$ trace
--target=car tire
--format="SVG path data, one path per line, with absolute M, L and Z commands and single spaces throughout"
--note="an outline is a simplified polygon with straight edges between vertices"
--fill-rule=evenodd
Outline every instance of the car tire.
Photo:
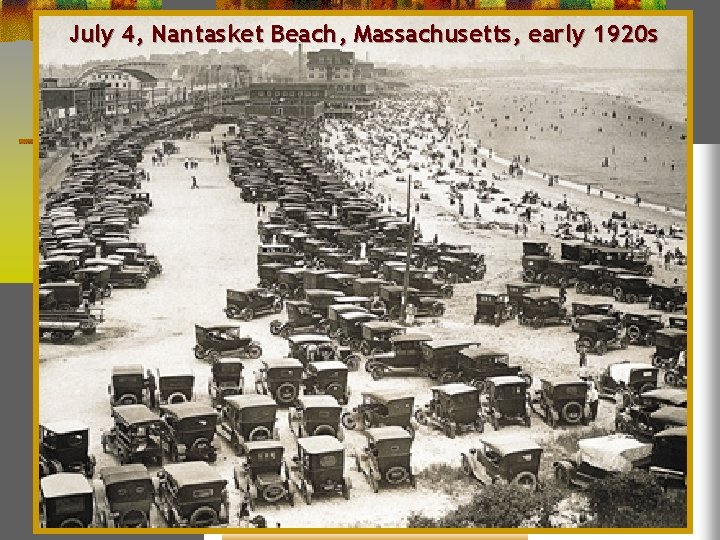
M 357 423 L 352 413 L 350 412 L 344 412 L 341 417 L 341 423 L 344 428 L 348 430 L 355 430 Z
M 255 441 L 272 440 L 272 431 L 265 426 L 257 426 L 251 430 L 248 436 L 248 441 Z
M 119 398 L 118 403 L 120 405 L 133 405 L 138 403 L 138 401 L 137 397 L 133 394 L 124 394 Z
M 288 382 L 284 382 L 277 387 L 275 393 L 275 397 L 276 401 L 280 404 L 287 405 L 293 403 L 297 396 L 297 389 L 292 383 Z
M 384 369 L 380 366 L 376 365 L 372 370 L 371 372 L 371 376 L 373 380 L 377 381 L 383 378 L 384 376 Z
M 282 322 L 278 320 L 272 320 L 270 324 L 270 333 L 275 336 L 279 335 L 282 329 Z
M 583 415 L 583 409 L 581 405 L 577 402 L 572 401 L 564 404 L 561 410 L 561 417 L 566 423 L 571 424 L 575 424 L 579 423 L 582 419 Z
M 262 355 L 262 349 L 260 345 L 258 344 L 252 344 L 248 347 L 247 352 L 247 354 L 249 358 L 254 359 L 259 359 Z
M 627 328 L 627 334 L 628 338 L 634 342 L 638 342 L 642 336 L 642 332 L 638 325 L 632 325 Z
M 131 509 L 120 515 L 118 522 L 118 526 L 121 528 L 146 528 L 148 525 L 148 516 L 142 511 L 135 509 Z
M 240 316 L 242 320 L 246 322 L 250 322 L 254 317 L 254 312 L 251 308 L 247 307 L 240 312 Z
M 327 435 L 331 436 L 336 437 L 337 433 L 336 429 L 329 425 L 325 424 L 323 424 L 316 426 L 312 433 L 312 436 Z
M 181 392 L 174 392 L 168 396 L 167 401 L 168 404 L 172 404 L 183 403 L 187 401 L 187 399 L 185 395 Z
M 396 485 L 400 484 L 404 482 L 408 479 L 409 473 L 405 467 L 398 466 L 394 466 L 389 468 L 384 475 L 387 482 L 392 485 Z
M 213 508 L 206 506 L 201 506 L 192 513 L 189 520 L 189 527 L 205 528 L 209 526 L 216 525 L 218 522 L 218 514 Z
M 286 496 L 285 489 L 280 485 L 272 484 L 264 487 L 261 493 L 261 496 L 264 501 L 271 504 L 279 501 Z
M 512 483 L 523 489 L 530 491 L 536 491 L 538 481 L 536 475 L 531 472 L 527 471 L 523 471 L 514 477 Z
M 67 518 L 60 523 L 59 528 L 85 528 L 85 526 L 80 519 L 76 518 Z

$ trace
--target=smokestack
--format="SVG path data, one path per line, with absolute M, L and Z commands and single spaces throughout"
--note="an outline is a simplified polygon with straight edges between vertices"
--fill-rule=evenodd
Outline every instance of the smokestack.
M 302 81 L 303 76 L 302 75 L 302 43 L 299 43 L 298 54 L 298 81 Z

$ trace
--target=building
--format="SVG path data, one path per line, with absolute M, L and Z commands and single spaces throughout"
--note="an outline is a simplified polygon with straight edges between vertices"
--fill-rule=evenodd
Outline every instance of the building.
M 282 83 L 274 82 L 251 83 L 249 89 L 249 101 L 245 112 L 250 114 L 288 116 L 300 118 L 316 118 L 323 115 L 328 88 L 325 83 L 301 82 L 286 82 Z
M 103 119 L 105 111 L 105 86 L 101 84 L 93 84 L 86 86 L 59 86 L 57 78 L 46 78 L 41 81 L 40 96 L 40 105 L 41 122 L 44 126 L 49 123 L 53 125 L 65 119 L 73 119 L 80 123 L 96 122 Z
M 319 81 L 332 82 L 343 81 L 348 82 L 354 80 L 354 71 L 355 58 L 353 52 L 336 49 L 322 49 L 318 51 L 312 51 L 307 53 L 307 79 L 311 81 Z

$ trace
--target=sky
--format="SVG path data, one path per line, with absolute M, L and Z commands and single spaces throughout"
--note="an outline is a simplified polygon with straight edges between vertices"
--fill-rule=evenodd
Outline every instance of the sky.
M 678 16 L 530 16 L 518 17 L 477 15 L 469 16 L 334 16 L 325 13 L 321 16 L 249 16 L 234 13 L 224 16 L 97 16 L 40 16 L 39 64 L 81 64 L 91 60 L 116 60 L 138 55 L 161 54 L 192 51 L 203 53 L 213 49 L 218 51 L 272 49 L 296 51 L 298 44 L 270 42 L 270 25 L 279 24 L 287 28 L 317 28 L 327 24 L 336 31 L 338 43 L 303 45 L 305 51 L 340 47 L 339 40 L 344 37 L 347 41 L 342 49 L 355 52 L 358 58 L 380 63 L 400 63 L 406 65 L 456 67 L 523 60 L 529 62 L 558 63 L 606 69 L 646 68 L 651 69 L 686 69 L 687 41 L 686 18 Z M 443 44 L 353 43 L 356 25 L 369 25 L 373 28 L 425 28 L 433 24 L 438 28 L 479 28 L 499 26 L 510 29 L 513 38 L 519 38 L 519 45 L 494 43 L 447 43 Z M 195 29 L 198 24 L 208 28 L 225 28 L 229 25 L 253 29 L 260 24 L 264 29 L 265 43 L 242 44 L 200 43 L 152 43 L 152 26 L 164 24 L 170 27 Z M 657 29 L 657 41 L 653 43 L 610 43 L 606 32 L 604 43 L 598 43 L 595 27 L 602 24 L 606 29 L 613 24 Z M 567 42 L 565 30 L 558 43 L 531 43 L 527 35 L 531 29 L 566 29 L 568 25 L 576 31 L 585 29 L 582 40 L 577 47 Z M 75 26 L 95 29 L 96 23 L 106 30 L 115 30 L 106 48 L 97 43 L 72 43 L 69 38 L 75 34 Z M 130 43 L 120 37 L 131 23 L 136 42 Z M 144 39 L 142 45 L 137 45 L 137 37 Z

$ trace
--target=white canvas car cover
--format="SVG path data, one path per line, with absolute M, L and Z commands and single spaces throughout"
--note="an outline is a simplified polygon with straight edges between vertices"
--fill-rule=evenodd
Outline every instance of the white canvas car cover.
M 578 442 L 579 448 L 579 460 L 597 468 L 613 472 L 629 472 L 633 467 L 633 463 L 641 459 L 649 457 L 652 451 L 652 444 L 641 442 L 631 436 L 624 434 L 615 434 L 606 436 L 581 440 Z
M 611 378 L 617 382 L 621 382 L 625 384 L 629 384 L 630 376 L 633 371 L 645 369 L 652 370 L 653 366 L 649 364 L 639 363 L 622 362 L 622 363 L 613 364 L 609 366 Z

